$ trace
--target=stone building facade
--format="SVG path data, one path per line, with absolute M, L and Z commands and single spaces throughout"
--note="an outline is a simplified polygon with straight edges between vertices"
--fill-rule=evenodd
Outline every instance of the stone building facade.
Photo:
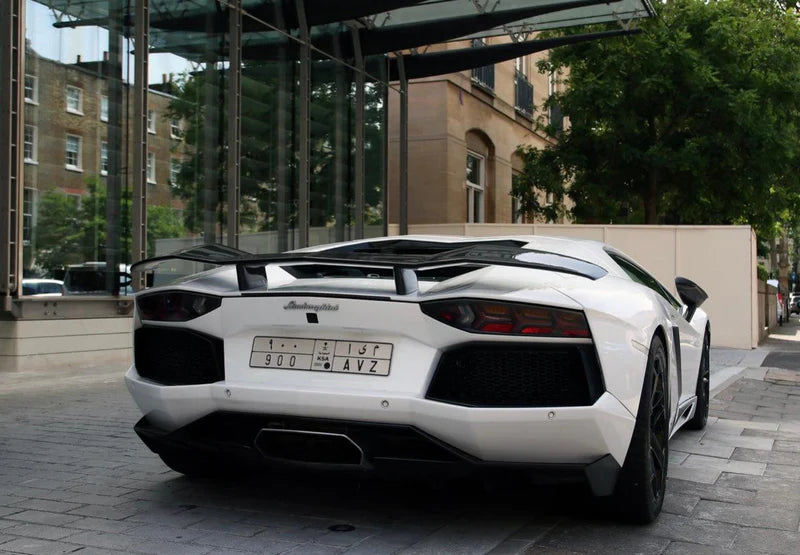
M 546 53 L 525 56 L 481 68 L 411 81 L 409 85 L 408 176 L 408 224 L 493 223 L 533 223 L 532 219 L 518 212 L 516 200 L 511 195 L 512 179 L 523 167 L 522 159 L 516 152 L 519 146 L 543 147 L 557 140 L 538 128 L 537 123 L 544 125 L 551 123 L 551 111 L 543 107 L 550 94 L 559 86 L 559 79 L 539 72 L 536 64 L 545 57 Z M 398 179 L 399 155 L 399 94 L 392 92 L 389 101 L 389 193 L 389 220 L 398 223 L 399 191 Z M 442 49 L 469 48 L 470 42 L 460 41 L 437 46 Z M 485 44 L 502 44 L 512 40 L 507 36 L 486 38 Z M 557 111 L 553 111 L 553 121 L 562 119 Z

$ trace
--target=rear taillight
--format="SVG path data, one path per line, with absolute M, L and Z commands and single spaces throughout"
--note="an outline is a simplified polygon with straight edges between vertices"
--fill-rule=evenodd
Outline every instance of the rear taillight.
M 207 295 L 178 291 L 167 291 L 169 292 L 155 293 L 141 296 L 136 298 L 136 303 L 141 320 L 181 322 L 187 321 L 203 315 L 221 306 L 221 298 Z
M 531 336 L 589 338 L 590 333 L 587 321 L 583 313 L 579 311 L 551 308 L 524 304 L 460 299 L 449 301 L 437 301 L 420 304 L 423 313 L 439 321 L 468 332 L 494 334 L 505 334 Z

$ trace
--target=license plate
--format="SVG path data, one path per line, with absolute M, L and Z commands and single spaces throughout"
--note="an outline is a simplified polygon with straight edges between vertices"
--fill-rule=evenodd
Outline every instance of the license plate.
M 254 339 L 250 362 L 250 367 L 261 368 L 317 371 L 377 375 L 385 376 L 389 374 L 393 345 L 388 343 L 299 338 L 274 337 L 259 336 Z

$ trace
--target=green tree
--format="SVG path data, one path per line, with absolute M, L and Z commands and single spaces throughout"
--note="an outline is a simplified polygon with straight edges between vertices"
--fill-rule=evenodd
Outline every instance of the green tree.
M 800 95 L 800 29 L 793 11 L 788 12 L 771 0 L 673 0 L 655 4 L 657 17 L 641 22 L 642 33 L 625 38 L 590 42 L 558 49 L 539 67 L 542 72 L 564 72 L 568 77 L 566 90 L 552 95 L 545 106 L 559 106 L 570 123 L 553 145 L 540 152 L 527 148 L 520 149 L 527 162 L 525 172 L 515 181 L 512 194 L 522 198 L 522 211 L 549 216 L 536 191 L 552 191 L 572 200 L 571 214 L 577 222 L 704 224 L 750 223 L 764 237 L 775 234 L 777 219 L 794 219 L 800 208 L 797 135 L 800 119 L 796 103 Z
M 299 126 L 300 108 L 296 89 L 299 67 L 297 62 L 246 60 L 241 69 L 241 89 L 240 228 L 249 231 L 273 231 L 282 225 L 296 226 L 299 176 Z M 227 185 L 226 88 L 227 70 L 207 67 L 177 79 L 167 117 L 184 121 L 183 162 L 171 192 L 185 203 L 184 218 L 186 227 L 193 232 L 203 231 L 213 213 L 218 226 L 224 223 Z M 310 144 L 308 165 L 310 172 L 310 226 L 322 226 L 352 223 L 354 209 L 355 105 L 354 74 L 346 67 L 328 60 L 313 60 L 311 69 Z M 386 90 L 378 84 L 368 83 L 365 89 L 365 220 L 367 224 L 380 222 L 383 217 L 383 184 L 382 157 Z
M 106 218 L 105 214 L 106 190 L 96 177 L 87 180 L 87 190 L 80 200 L 74 195 L 68 195 L 57 188 L 42 194 L 38 210 L 38 220 L 36 230 L 36 265 L 44 270 L 49 275 L 59 275 L 67 265 L 93 261 L 104 261 L 106 257 Z M 178 211 L 168 206 L 147 205 L 147 252 L 152 255 L 155 251 L 155 241 L 160 238 L 181 237 L 185 235 L 182 219 Z M 129 222 L 118 222 L 122 227 L 122 260 L 130 260 L 132 236 Z M 123 195 L 121 214 L 131 214 L 131 197 L 129 192 Z

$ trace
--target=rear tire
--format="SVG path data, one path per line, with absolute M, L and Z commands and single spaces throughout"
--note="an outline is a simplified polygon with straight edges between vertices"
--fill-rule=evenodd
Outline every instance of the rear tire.
M 697 403 L 694 416 L 686 422 L 685 427 L 692 430 L 700 430 L 704 429 L 708 418 L 710 399 L 710 332 L 707 330 L 705 335 L 696 389 Z
M 666 487 L 669 427 L 667 374 L 667 358 L 663 341 L 656 335 L 651 343 L 634 431 L 628 451 L 615 488 L 614 499 L 617 508 L 627 520 L 643 524 L 652 522 L 659 514 L 662 508 Z

